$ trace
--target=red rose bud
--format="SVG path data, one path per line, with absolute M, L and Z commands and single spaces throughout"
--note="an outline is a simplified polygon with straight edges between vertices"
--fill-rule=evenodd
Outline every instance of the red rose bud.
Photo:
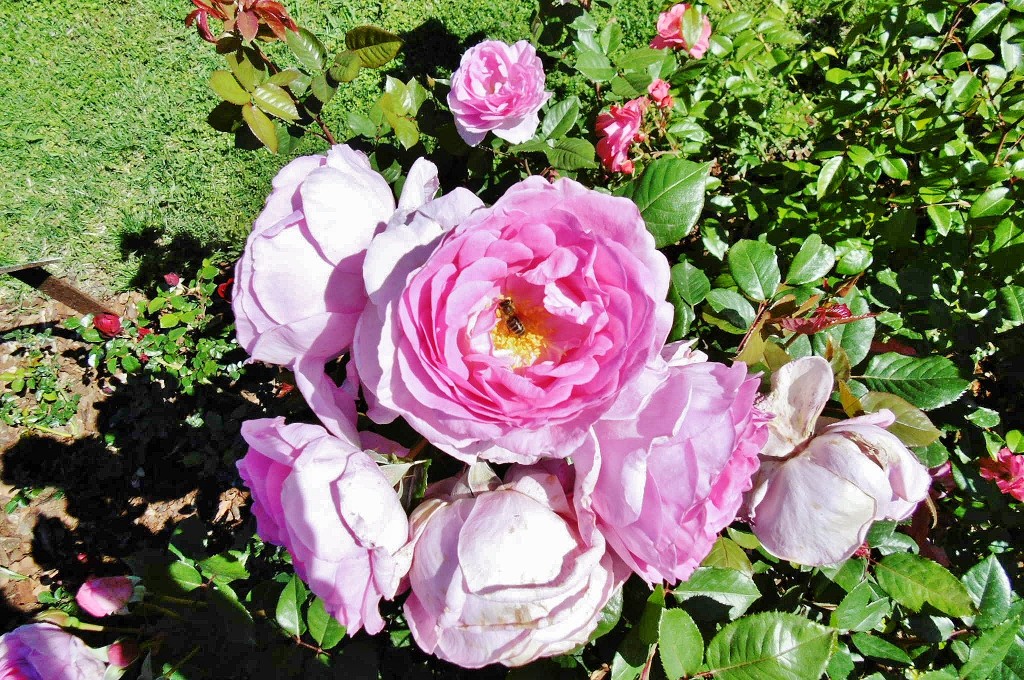
M 168 286 L 175 287 L 180 283 L 181 279 L 179 274 L 171 272 L 164 275 L 164 280 Z
M 112 643 L 107 649 L 107 655 L 109 663 L 116 668 L 125 668 L 131 665 L 140 656 L 140 649 L 138 643 L 133 640 L 125 639 Z
M 139 327 L 137 335 L 137 340 L 142 340 L 146 336 L 153 333 L 153 329 L 143 327 Z
M 234 281 L 234 277 L 230 277 L 227 281 L 223 283 L 218 285 L 216 290 L 218 295 L 223 299 L 228 299 L 228 289 Z
M 105 336 L 109 338 L 115 337 L 121 332 L 122 328 L 120 318 L 114 314 L 105 312 L 96 315 L 93 320 L 93 325 L 95 329 Z

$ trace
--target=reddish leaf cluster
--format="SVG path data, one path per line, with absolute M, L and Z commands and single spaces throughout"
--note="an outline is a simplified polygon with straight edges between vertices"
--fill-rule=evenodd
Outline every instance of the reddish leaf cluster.
M 833 326 L 849 323 L 876 316 L 872 314 L 854 315 L 846 304 L 836 303 L 829 303 L 814 309 L 810 316 L 802 318 L 792 317 L 783 318 L 778 320 L 779 324 L 787 330 L 800 334 L 813 335 Z
M 260 34 L 261 27 L 265 27 L 264 37 L 274 36 L 278 40 L 286 40 L 286 30 L 298 31 L 298 26 L 291 18 L 283 5 L 275 0 L 191 0 L 196 7 L 186 18 L 186 25 L 191 27 L 195 23 L 200 36 L 208 42 L 217 43 L 217 38 L 210 30 L 208 21 L 211 16 L 223 22 L 225 32 L 237 32 L 245 42 L 250 42 Z

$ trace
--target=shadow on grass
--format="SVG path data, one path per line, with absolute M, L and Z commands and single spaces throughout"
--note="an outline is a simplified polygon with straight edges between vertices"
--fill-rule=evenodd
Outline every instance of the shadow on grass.
M 161 282 L 164 274 L 191 272 L 199 269 L 205 258 L 224 259 L 220 264 L 227 264 L 242 250 L 244 239 L 236 241 L 224 238 L 201 240 L 193 235 L 180 232 L 168 240 L 163 227 L 147 224 L 124 228 L 117 236 L 119 253 L 122 258 L 138 258 L 137 271 L 129 282 L 132 288 L 151 291 L 154 282 Z

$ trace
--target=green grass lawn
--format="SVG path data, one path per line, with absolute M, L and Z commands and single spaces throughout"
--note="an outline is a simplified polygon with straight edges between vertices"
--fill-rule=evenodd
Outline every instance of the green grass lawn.
M 235 149 L 232 136 L 212 130 L 205 117 L 218 100 L 206 85 L 211 70 L 222 67 L 221 58 L 182 22 L 192 5 L 184 0 L 130 0 L 120 3 L 79 0 L 59 2 L 1 0 L 0 9 L 0 151 L 5 171 L 0 193 L 0 265 L 51 257 L 63 259 L 52 270 L 67 274 L 100 295 L 132 287 L 148 288 L 148 282 L 167 271 L 184 271 L 209 251 L 237 251 L 262 203 L 273 175 L 289 159 L 266 152 Z M 527 36 L 533 2 L 454 0 L 292 0 L 286 3 L 298 22 L 317 33 L 333 53 L 343 41 L 345 31 L 358 24 L 373 23 L 403 35 L 407 46 L 390 70 L 404 74 L 445 73 L 455 66 L 464 48 L 488 36 L 512 41 Z M 327 120 L 338 131 L 340 116 L 353 108 L 365 110 L 379 94 L 384 72 L 365 72 L 327 107 Z M 649 40 L 659 3 L 653 0 L 621 0 L 614 9 L 630 43 Z M 32 291 L 4 276 L 0 283 L 0 300 L 7 304 L 25 299 Z M 323 150 L 323 142 L 309 136 L 291 156 Z

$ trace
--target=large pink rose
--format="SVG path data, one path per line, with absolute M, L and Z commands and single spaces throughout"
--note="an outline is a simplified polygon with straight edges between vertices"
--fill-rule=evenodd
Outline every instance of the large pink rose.
M 471 47 L 462 57 L 459 68 L 452 75 L 448 103 L 460 135 L 471 147 L 479 144 L 489 131 L 512 144 L 522 143 L 534 136 L 539 123 L 538 111 L 552 94 L 544 91 L 545 77 L 543 67 L 534 47 L 524 40 L 511 45 L 499 41 L 489 40 Z
M 684 13 L 691 7 L 686 3 L 679 3 L 659 15 L 657 23 L 657 35 L 652 41 L 650 46 L 656 49 L 671 48 L 685 51 L 693 58 L 698 59 L 702 57 L 710 47 L 710 39 L 712 28 L 707 15 L 702 16 L 702 27 L 701 34 L 698 40 L 693 46 L 689 46 L 683 37 L 682 21 Z
M 366 270 L 370 302 L 359 324 L 352 355 L 374 418 L 382 423 L 400 414 L 433 444 L 469 463 L 478 456 L 496 462 L 533 462 L 543 457 L 567 457 L 587 436 L 590 426 L 607 411 L 619 391 L 631 382 L 660 351 L 671 323 L 672 307 L 665 301 L 670 271 L 631 200 L 604 195 L 565 178 L 551 184 L 538 176 L 514 185 L 492 208 L 476 210 L 446 235 L 440 224 L 426 218 L 383 233 L 369 247 Z
M 287 366 L 295 371 L 297 386 L 328 428 L 336 435 L 355 438 L 353 396 L 340 390 L 324 373 L 324 364 L 350 348 L 356 321 L 366 305 L 367 297 L 362 278 L 363 259 L 370 240 L 392 217 L 397 207 L 390 188 L 382 176 L 373 170 L 365 154 L 340 144 L 324 155 L 297 158 L 280 171 L 273 181 L 274 188 L 256 222 L 236 269 L 232 301 L 238 340 L 254 359 Z M 438 188 L 436 167 L 421 158 L 412 166 L 397 208 L 405 211 L 430 201 Z
M 674 583 L 687 578 L 709 552 L 719 532 L 734 520 L 758 463 L 758 453 L 768 437 L 763 414 L 752 407 L 760 381 L 747 375 L 746 366 L 707 362 L 702 354 L 691 354 L 684 343 L 667 345 L 663 354 L 635 384 L 623 392 L 611 413 L 594 425 L 592 438 L 572 456 L 578 472 L 576 500 L 580 517 L 585 526 L 595 523 L 614 551 L 645 581 Z
M 46 623 L 23 625 L 0 637 L 0 680 L 102 680 L 108 666 L 82 640 L 54 625 Z
M 600 113 L 597 118 L 595 128 L 600 138 L 596 148 L 597 153 L 603 165 L 610 171 L 630 174 L 634 173 L 634 163 L 628 158 L 631 145 L 642 138 L 640 130 L 644 114 L 650 104 L 648 97 L 641 97 L 629 101 L 623 105 L 612 105 L 608 111 Z
M 345 625 L 350 636 L 362 628 L 374 634 L 385 626 L 377 608 L 381 599 L 393 599 L 409 566 L 399 553 L 408 538 L 408 519 L 394 490 L 374 460 L 356 444 L 330 435 L 320 426 L 301 424 L 285 425 L 283 418 L 246 421 L 241 433 L 251 448 L 238 464 L 239 473 L 252 492 L 258 535 L 264 540 L 288 548 L 297 574 L 308 584 L 312 592 L 324 600 L 328 612 Z
M 565 462 L 549 461 L 529 468 L 513 466 L 502 484 L 484 463 L 475 464 L 457 479 L 448 479 L 433 486 L 411 517 L 413 558 L 409 577 L 411 592 L 405 604 L 406 619 L 415 640 L 422 649 L 468 669 L 496 663 L 517 667 L 541 657 L 563 654 L 586 642 L 597 625 L 602 608 L 628 576 L 628 570 L 607 549 L 600 535 L 581 537 L 571 502 L 572 470 Z
M 755 534 L 768 551 L 783 559 L 809 565 L 833 564 L 851 556 L 862 544 L 873 521 L 885 519 L 898 520 L 907 518 L 927 495 L 931 482 L 928 471 L 897 437 L 882 429 L 894 423 L 894 415 L 887 410 L 841 421 L 819 417 L 833 390 L 832 367 L 821 357 L 803 357 L 781 367 L 772 377 L 772 391 L 758 406 L 775 417 L 769 424 L 769 438 L 762 454 L 762 462 L 744 506 Z

